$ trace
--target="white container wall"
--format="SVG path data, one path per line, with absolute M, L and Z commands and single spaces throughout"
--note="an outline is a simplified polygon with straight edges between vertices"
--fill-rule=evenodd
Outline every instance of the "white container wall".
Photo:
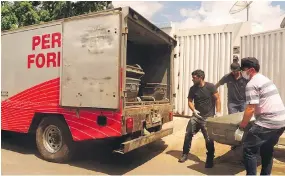
M 175 108 L 174 113 L 177 115 L 181 115 L 190 116 L 192 113 L 188 106 L 188 100 L 187 98 L 190 87 L 193 85 L 191 73 L 197 69 L 202 69 L 205 73 L 205 81 L 215 84 L 226 74 L 230 72 L 230 66 L 233 56 L 233 48 L 240 46 L 240 36 L 242 36 L 250 34 L 251 24 L 247 22 L 243 23 L 239 23 L 216 26 L 209 26 L 201 28 L 180 30 L 172 23 L 172 34 L 176 36 L 177 44 L 175 51 L 177 57 L 174 60 L 174 92 L 176 96 L 175 100 Z M 219 91 L 221 97 L 222 109 L 223 114 L 227 114 L 227 86 L 220 86 Z M 240 53 L 235 53 L 239 56 Z
M 177 57 L 175 58 L 174 65 L 174 80 L 176 98 L 175 99 L 175 114 L 188 116 L 192 114 L 192 113 L 188 106 L 188 100 L 187 98 L 190 87 L 193 85 L 191 73 L 197 69 L 202 69 L 205 73 L 205 81 L 215 84 L 227 73 L 231 70 L 229 69 L 232 58 L 232 32 L 221 32 L 219 33 L 214 33 L 187 35 L 177 35 L 178 44 L 176 48 Z M 225 88 L 223 85 L 219 89 L 222 105 L 222 112 L 227 112 L 227 108 L 226 106 L 227 102 Z
M 257 58 L 260 62 L 260 72 L 266 76 L 274 82 L 278 89 L 284 103 L 285 103 L 285 81 L 284 77 L 285 73 L 285 28 L 273 31 L 270 31 L 262 33 L 250 35 L 245 36 L 241 37 L 241 57 L 247 57 L 252 56 Z

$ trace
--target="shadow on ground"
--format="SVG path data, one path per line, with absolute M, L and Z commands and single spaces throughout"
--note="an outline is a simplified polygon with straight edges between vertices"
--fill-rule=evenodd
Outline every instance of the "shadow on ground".
M 123 155 L 119 154 L 113 153 L 110 144 L 103 141 L 95 142 L 97 141 L 92 141 L 77 143 L 77 149 L 76 153 L 75 158 L 68 163 L 69 165 L 90 170 L 95 172 L 104 173 L 110 175 L 122 175 L 134 169 L 160 154 L 168 147 L 163 140 L 158 140 L 158 141 Z M 22 134 L 6 132 L 2 132 L 2 139 L 1 143 L 2 145 L 2 149 L 8 150 L 23 154 L 33 154 L 39 157 L 34 138 L 36 136 L 30 135 Z
M 274 153 L 274 158 L 279 161 L 285 163 L 285 150 L 284 146 L 281 148 L 275 148 Z
M 176 150 L 172 150 L 165 153 L 168 154 L 178 159 L 176 160 L 178 161 L 182 154 L 181 151 Z M 199 159 L 200 158 L 196 156 L 190 153 L 189 152 L 188 159 L 189 160 L 197 162 L 203 162 Z
M 103 141 L 102 143 L 90 142 L 91 143 L 86 142 L 84 145 L 80 145 L 80 149 L 76 151 L 78 151 L 76 159 L 69 163 L 70 165 L 98 172 L 104 173 L 110 175 L 121 175 L 125 174 L 130 171 L 145 163 L 161 153 L 168 147 L 165 145 L 164 141 L 160 140 L 151 144 L 130 152 L 126 154 L 122 155 L 123 154 L 112 153 L 111 147 L 105 145 Z
M 244 171 L 244 167 L 241 161 L 242 161 L 241 156 L 239 153 L 240 151 L 241 153 L 240 149 L 236 148 L 238 149 L 228 151 L 228 152 L 220 156 L 216 157 L 215 156 L 214 162 L 215 164 L 214 168 L 210 168 L 210 169 L 205 168 L 206 152 L 203 157 L 202 155 L 200 158 L 193 153 L 194 154 L 190 154 L 189 153 L 188 160 L 192 160 L 196 163 L 189 166 L 188 167 L 188 168 L 207 175 L 235 175 L 243 171 Z M 181 156 L 181 151 L 172 150 L 172 151 L 167 152 L 167 154 L 171 155 L 176 158 L 177 158 L 177 161 Z
M 24 154 L 34 154 L 38 156 L 39 154 L 37 151 L 35 139 L 35 135 L 30 135 L 18 133 L 9 132 L 5 131 L 1 131 L 1 148 L 4 149 L 19 153 Z
M 235 175 L 245 170 L 242 161 L 241 152 L 238 148 L 234 150 L 230 150 L 226 153 L 220 156 L 214 158 L 214 168 L 210 168 L 210 169 L 205 168 L 205 159 L 201 162 L 188 166 L 188 168 L 192 169 L 199 172 L 203 174 L 212 175 Z M 206 155 L 205 153 L 205 157 L 206 159 Z M 259 162 L 258 166 L 260 164 Z

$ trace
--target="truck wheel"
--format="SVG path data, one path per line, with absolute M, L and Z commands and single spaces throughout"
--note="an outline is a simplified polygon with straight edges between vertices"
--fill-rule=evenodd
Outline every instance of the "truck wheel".
M 36 142 L 39 152 L 44 159 L 48 161 L 61 163 L 66 161 L 70 159 L 72 155 L 74 150 L 74 146 L 72 138 L 69 130 L 66 124 L 59 119 L 55 117 L 45 117 L 41 122 L 38 127 L 36 131 Z

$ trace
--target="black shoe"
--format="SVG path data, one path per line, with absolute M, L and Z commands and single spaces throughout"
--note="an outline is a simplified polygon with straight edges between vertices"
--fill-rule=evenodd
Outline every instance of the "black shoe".
M 188 155 L 187 154 L 183 154 L 182 156 L 178 161 L 178 162 L 183 163 L 188 159 Z
M 207 157 L 205 165 L 205 168 L 212 168 L 214 166 L 213 157 Z

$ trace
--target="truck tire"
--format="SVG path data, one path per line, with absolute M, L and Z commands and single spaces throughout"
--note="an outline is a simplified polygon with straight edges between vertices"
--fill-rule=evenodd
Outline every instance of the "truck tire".
M 74 145 L 69 129 L 65 123 L 63 121 L 56 117 L 45 117 L 40 123 L 36 131 L 36 141 L 37 147 L 41 156 L 47 161 L 60 163 L 68 161 L 71 158 L 74 151 Z

